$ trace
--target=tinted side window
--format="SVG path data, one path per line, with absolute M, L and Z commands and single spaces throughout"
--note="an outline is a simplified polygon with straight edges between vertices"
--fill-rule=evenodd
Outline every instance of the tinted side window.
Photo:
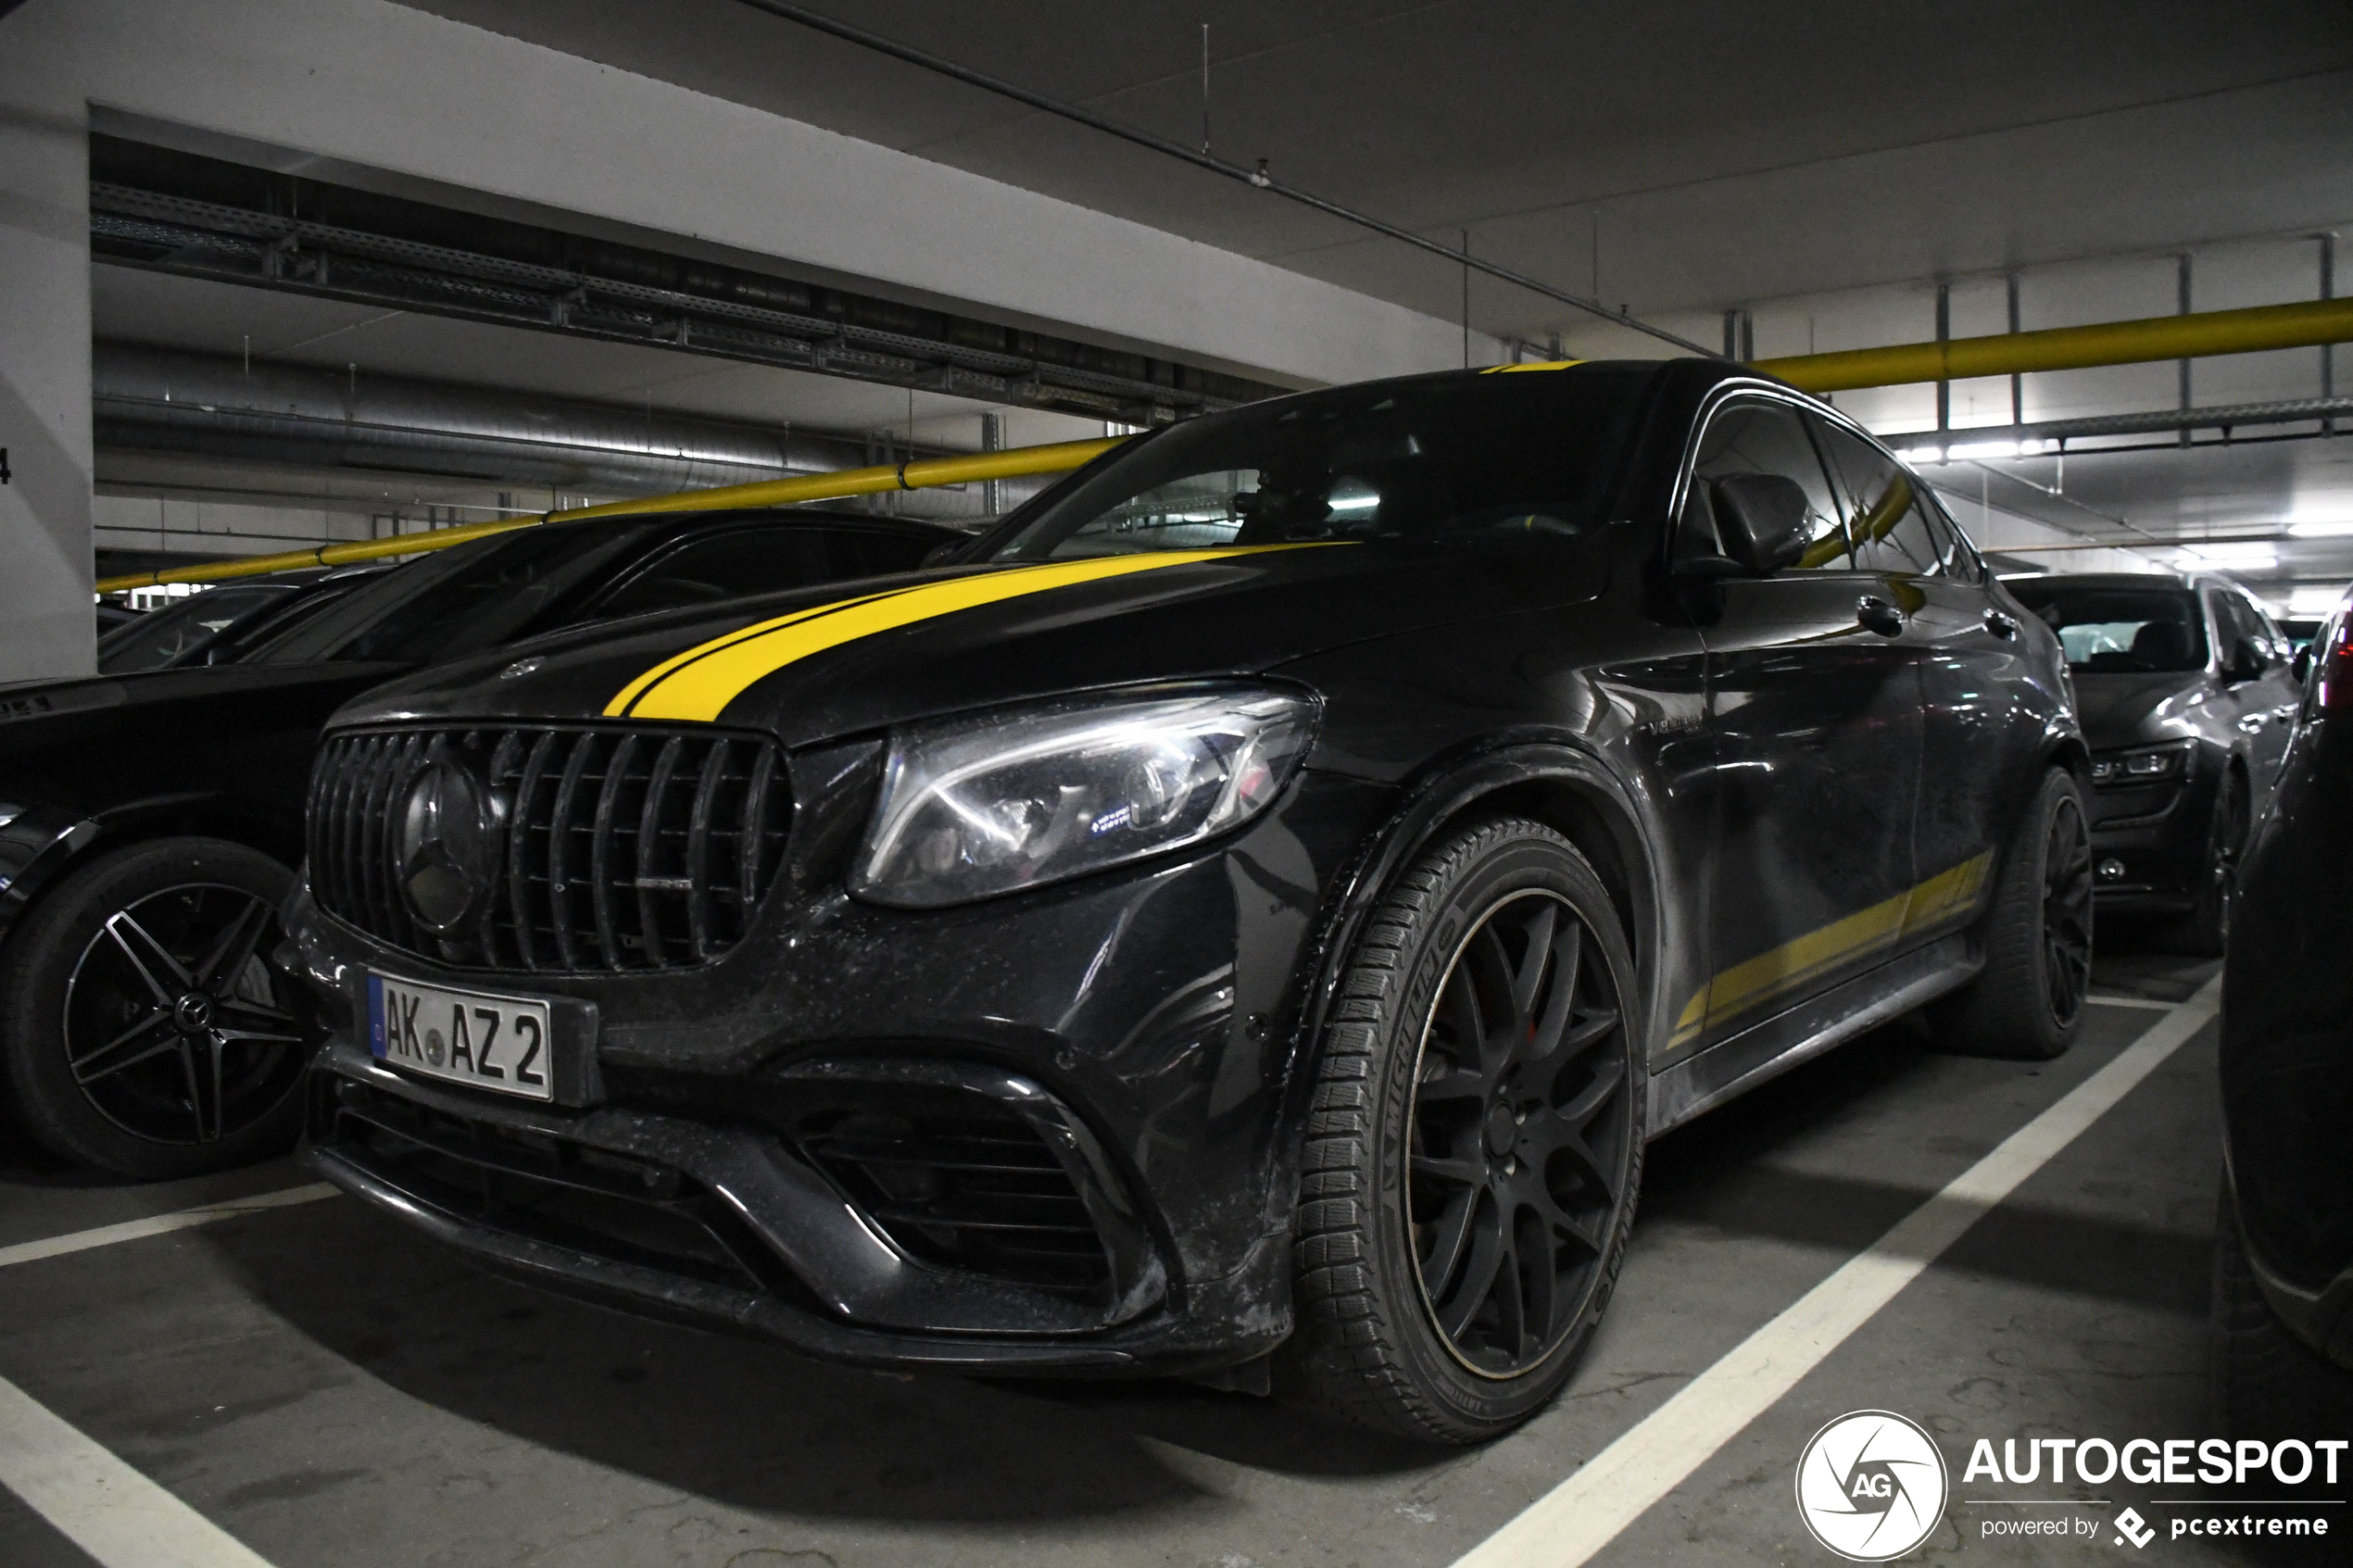
M 1981 584 L 1986 580 L 1982 560 L 1933 490 L 1924 487 L 1919 496 L 1931 532 L 1935 535 L 1946 574 L 1959 580 Z
M 1848 570 L 1851 564 L 1838 509 L 1818 457 L 1795 409 L 1779 403 L 1743 402 L 1721 408 L 1710 420 L 1702 438 L 1680 523 L 1681 548 L 1698 554 L 1723 554 L 1709 496 L 1709 482 L 1739 474 L 1770 474 L 1795 480 L 1807 494 L 1810 546 L 1795 570 Z
M 827 547 L 833 532 L 801 525 L 735 530 L 689 541 L 659 558 L 598 604 L 593 613 L 601 619 L 705 605 L 736 597 L 821 583 L 841 576 Z
M 2270 659 L 2278 662 L 2284 662 L 2293 657 L 2293 647 L 2284 633 L 2259 604 L 2249 603 L 2248 608 L 2262 637 Z
M 1911 476 L 1884 453 L 1843 428 L 1818 424 L 1849 506 L 1848 525 L 1857 564 L 1862 570 L 1925 575 L 1940 571 L 1945 551 L 1931 530 Z
M 927 537 L 847 530 L 832 534 L 830 546 L 837 577 L 846 578 L 893 573 L 916 570 L 938 542 Z
M 2236 595 L 2225 592 L 2208 595 L 2215 616 L 2221 659 L 2227 666 L 2242 640 L 2250 643 L 2268 663 L 2271 656 L 2272 642 L 2254 608 Z

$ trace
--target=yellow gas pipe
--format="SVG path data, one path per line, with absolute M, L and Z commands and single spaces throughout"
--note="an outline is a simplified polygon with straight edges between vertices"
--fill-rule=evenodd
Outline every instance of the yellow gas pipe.
M 1074 470 L 1125 437 L 1046 445 L 991 453 L 955 456 L 674 494 L 379 539 L 326 545 L 310 549 L 205 563 L 98 580 L 94 587 L 101 594 L 170 583 L 208 583 L 319 566 L 333 566 L 422 553 L 521 528 L 607 516 L 762 508 Z
M 1752 368 L 1814 393 L 2314 346 L 2353 340 L 2353 297 L 1758 360 Z M 170 583 L 208 583 L 291 570 L 419 554 L 517 528 L 603 516 L 767 507 L 1069 470 L 1118 444 L 1115 437 L 935 458 L 644 498 L 406 535 L 119 576 L 97 581 L 98 594 Z
M 2129 364 L 2353 342 L 2353 297 L 1799 356 L 1755 361 L 1754 368 L 1811 393 Z

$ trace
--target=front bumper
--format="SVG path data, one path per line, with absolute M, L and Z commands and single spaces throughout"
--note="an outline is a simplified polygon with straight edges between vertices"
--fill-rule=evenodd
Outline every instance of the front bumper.
M 2208 822 L 2219 778 L 2202 770 L 2186 779 L 2157 784 L 2095 787 L 2090 803 L 2096 898 L 2100 909 L 2121 913 L 2176 914 L 2193 908 L 2201 893 L 2208 840 Z
M 2237 1212 L 2237 1228 L 2250 1271 L 2264 1299 L 2284 1326 L 2312 1351 L 2342 1368 L 2353 1372 L 2353 1267 L 2347 1267 L 2318 1289 L 2297 1284 L 2267 1261 L 2247 1225 L 2243 1206 Z M 2234 1180 L 2226 1185 L 2226 1200 L 2237 1207 L 2240 1201 Z
M 695 972 L 616 975 L 471 973 L 385 947 L 296 895 L 286 911 L 303 972 L 337 1022 L 310 1083 L 306 1155 L 324 1176 L 499 1272 L 646 1313 L 768 1336 L 827 1358 L 875 1365 L 1112 1374 L 1202 1373 L 1263 1356 L 1289 1333 L 1292 1042 L 1325 894 L 1387 809 L 1385 789 L 1309 772 L 1269 816 L 1213 848 L 960 909 L 894 912 L 780 888 L 737 950 Z M 552 1005 L 558 1104 L 541 1105 L 405 1075 L 367 1056 L 363 987 L 370 970 L 447 986 L 547 996 Z

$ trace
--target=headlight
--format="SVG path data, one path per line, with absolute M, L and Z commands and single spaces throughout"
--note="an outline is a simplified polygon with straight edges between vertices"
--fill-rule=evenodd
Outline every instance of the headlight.
M 2185 740 L 2162 746 L 2106 754 L 2094 758 L 2093 777 L 2095 784 L 2140 784 L 2183 778 L 2187 771 L 2188 760 L 2196 743 Z
M 896 734 L 867 843 L 850 877 L 851 891 L 870 900 L 905 907 L 936 907 L 972 900 L 1075 876 L 1198 842 L 1250 821 L 1275 800 L 1308 747 L 1317 709 L 1309 697 L 1270 690 L 1227 688 L 1173 697 L 1065 706 L 961 719 L 909 728 Z

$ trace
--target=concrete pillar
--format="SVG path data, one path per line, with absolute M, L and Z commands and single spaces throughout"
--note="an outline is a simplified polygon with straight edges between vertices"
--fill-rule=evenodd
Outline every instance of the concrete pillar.
M 9 481 L 0 486 L 0 682 L 88 674 L 94 668 L 90 277 L 86 107 L 73 88 L 42 69 L 52 54 L 36 35 L 72 16 L 72 4 L 40 0 L 0 17 L 0 445 L 6 449 Z

